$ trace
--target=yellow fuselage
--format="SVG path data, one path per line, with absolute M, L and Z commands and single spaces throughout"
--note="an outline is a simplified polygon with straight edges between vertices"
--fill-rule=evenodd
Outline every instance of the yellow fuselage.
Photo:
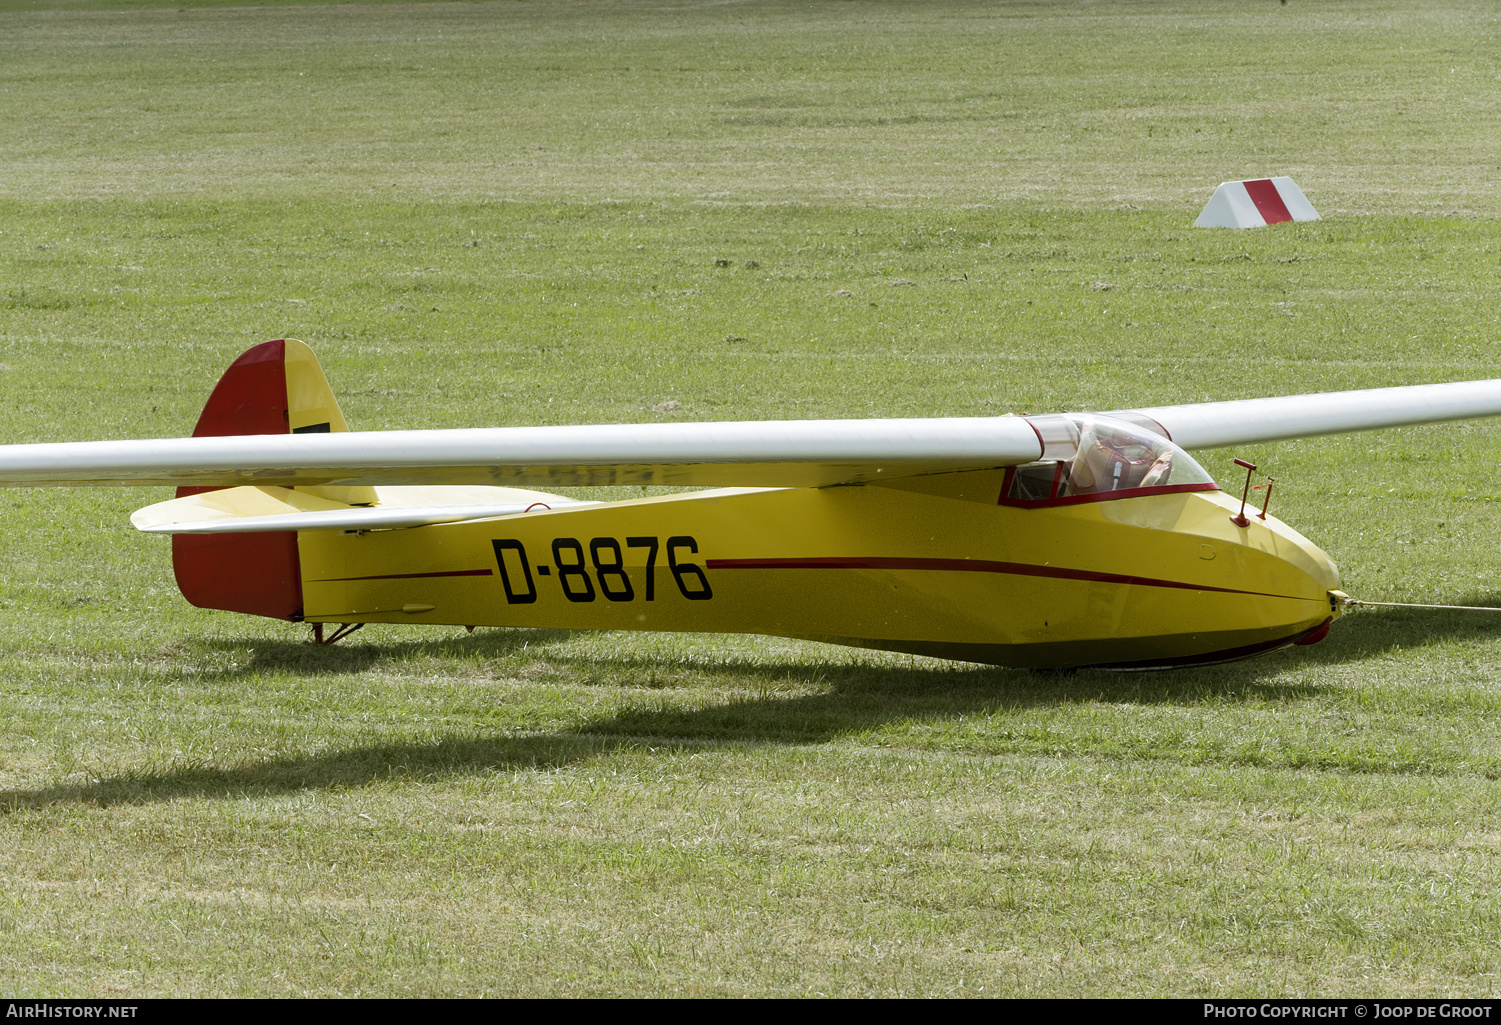
M 304 531 L 298 535 L 305 619 L 311 622 L 401 622 L 558 628 L 752 633 L 795 637 L 1018 667 L 1106 666 L 1141 668 L 1219 661 L 1251 655 L 1303 639 L 1339 614 L 1330 597 L 1339 584 L 1337 569 L 1324 553 L 1279 520 L 1252 518 L 1244 528 L 1231 521 L 1239 503 L 1218 492 L 1154 494 L 1038 509 L 997 504 L 1001 471 L 975 471 L 875 485 L 793 489 L 728 489 L 530 512 L 487 520 L 360 533 Z M 416 504 L 438 489 L 380 488 L 381 500 Z M 541 493 L 494 489 L 497 495 L 549 498 Z

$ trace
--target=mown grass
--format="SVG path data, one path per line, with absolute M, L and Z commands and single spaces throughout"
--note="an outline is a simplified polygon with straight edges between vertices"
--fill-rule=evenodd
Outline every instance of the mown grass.
M 313 344 L 356 428 L 776 417 L 936 415 L 1111 407 L 1501 375 L 1496 357 L 1495 10 L 1480 3 L 553 4 L 0 5 L 0 440 L 20 441 L 186 434 L 218 372 L 244 347 L 283 335 Z M 1037 675 L 763 638 L 370 628 L 331 650 L 306 645 L 302 628 L 189 609 L 175 593 L 163 545 L 132 533 L 126 516 L 157 493 L 1 491 L 0 986 L 13 995 L 1495 995 L 1499 617 L 1404 608 L 1355 612 L 1322 645 L 1214 669 L 1156 675 Z M 1335 555 L 1351 593 L 1363 599 L 1501 605 L 1496 429 L 1480 423 L 1304 441 L 1204 457 L 1223 481 L 1243 454 L 1280 478 L 1272 507 Z M 1250 233 L 1187 227 L 1221 178 L 1293 173 L 1326 220 Z

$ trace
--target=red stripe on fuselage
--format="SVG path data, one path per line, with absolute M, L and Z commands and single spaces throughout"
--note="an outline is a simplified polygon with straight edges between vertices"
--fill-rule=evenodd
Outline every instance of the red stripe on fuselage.
M 363 576 L 344 578 L 325 578 L 315 582 L 340 582 L 429 578 L 494 575 L 494 571 L 487 569 L 473 569 L 474 570 L 426 572 Z
M 878 569 L 983 572 L 1096 582 L 1275 597 L 1287 596 L 1136 576 L 1041 565 L 982 560 L 886 557 L 830 557 L 826 558 L 742 559 L 708 559 L 705 565 L 711 569 Z
M 1248 180 L 1243 183 L 1246 190 L 1267 225 L 1292 221 L 1293 219 L 1274 183 L 1270 178 L 1260 180 Z

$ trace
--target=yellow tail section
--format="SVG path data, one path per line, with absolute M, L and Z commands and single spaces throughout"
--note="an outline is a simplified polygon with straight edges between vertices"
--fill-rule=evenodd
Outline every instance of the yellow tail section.
M 288 339 L 278 343 L 283 347 L 282 368 L 285 380 L 285 397 L 288 427 L 291 433 L 314 433 L 347 432 L 349 429 L 320 365 L 310 348 L 300 341 Z
M 292 434 L 348 432 L 347 424 L 318 361 L 310 348 L 300 341 L 289 339 L 282 341 L 284 348 L 283 362 L 287 408 L 287 420 Z M 353 505 L 370 505 L 377 501 L 375 490 L 369 487 L 311 487 L 300 489 L 324 498 Z

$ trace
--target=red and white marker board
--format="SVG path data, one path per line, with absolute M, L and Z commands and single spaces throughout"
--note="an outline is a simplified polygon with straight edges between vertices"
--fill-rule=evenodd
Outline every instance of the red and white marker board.
M 1194 224 L 1195 227 L 1226 227 L 1239 228 L 1258 227 L 1290 221 L 1308 221 L 1322 219 L 1290 177 L 1285 177 L 1225 182 L 1221 184 Z

